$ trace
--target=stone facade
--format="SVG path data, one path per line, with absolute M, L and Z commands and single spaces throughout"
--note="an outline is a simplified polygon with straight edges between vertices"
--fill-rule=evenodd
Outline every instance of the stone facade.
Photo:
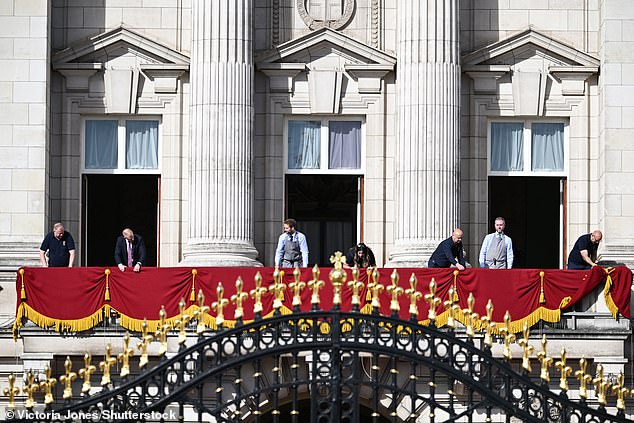
M 84 165 L 84 120 L 109 116 L 150 117 L 160 121 L 160 182 L 157 245 L 159 265 L 198 264 L 273 264 L 276 241 L 288 211 L 286 155 L 287 120 L 353 117 L 362 121 L 363 165 L 358 172 L 341 173 L 363 178 L 356 236 L 372 247 L 379 265 L 424 265 L 432 248 L 458 225 L 464 229 L 467 254 L 474 267 L 481 240 L 490 229 L 490 123 L 497 120 L 524 122 L 551 120 L 565 124 L 565 167 L 558 176 L 566 185 L 558 237 L 561 266 L 578 235 L 599 227 L 604 233 L 600 257 L 634 266 L 634 76 L 634 2 L 627 0 L 476 0 L 457 1 L 377 0 L 263 0 L 219 1 L 227 10 L 200 9 L 204 0 L 7 0 L 0 2 L 0 271 L 0 315 L 10 321 L 14 308 L 13 283 L 18 266 L 39 264 L 37 250 L 44 233 L 57 221 L 63 221 L 78 243 L 78 265 L 85 265 Z M 14 347 L 1 340 L 0 357 L 21 356 L 25 343 Z M 619 348 L 610 362 L 619 363 L 624 353 Z M 32 360 L 48 359 L 35 347 Z M 214 19 L 225 14 L 236 21 Z M 215 53 L 224 63 L 209 58 Z M 430 89 L 421 91 L 422 80 Z

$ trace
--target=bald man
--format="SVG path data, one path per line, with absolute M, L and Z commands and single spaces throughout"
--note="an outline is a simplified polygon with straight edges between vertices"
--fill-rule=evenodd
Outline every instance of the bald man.
M 588 270 L 596 265 L 598 245 L 602 239 L 602 231 L 596 230 L 591 233 L 583 235 L 578 238 L 569 254 L 567 266 L 568 270 Z
M 117 238 L 114 255 L 116 264 L 121 271 L 125 271 L 127 268 L 131 268 L 135 272 L 139 272 L 146 257 L 146 249 L 142 237 L 136 234 L 129 228 L 125 228 L 122 232 L 122 235 Z
M 451 236 L 440 243 L 428 261 L 428 268 L 448 268 L 454 266 L 460 270 L 465 270 L 465 264 L 462 241 L 463 231 L 459 228 L 455 228 Z

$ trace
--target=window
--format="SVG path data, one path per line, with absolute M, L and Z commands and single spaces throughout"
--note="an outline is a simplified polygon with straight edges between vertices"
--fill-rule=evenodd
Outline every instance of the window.
M 84 147 L 83 170 L 89 173 L 158 173 L 159 167 L 159 120 L 123 119 L 119 120 L 107 119 L 86 119 L 84 127 Z
M 362 168 L 362 122 L 358 120 L 325 119 L 321 120 L 309 119 L 311 120 L 289 120 L 287 127 L 287 137 L 286 164 L 288 173 L 359 173 Z
M 564 175 L 566 170 L 566 149 L 567 125 L 562 122 L 511 121 L 507 122 L 490 122 L 489 173 L 495 175 L 550 175 L 555 176 Z

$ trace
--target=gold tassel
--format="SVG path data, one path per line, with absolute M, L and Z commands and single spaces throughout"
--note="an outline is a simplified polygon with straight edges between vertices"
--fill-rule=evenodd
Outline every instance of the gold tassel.
M 24 275 L 24 270 L 25 269 L 21 268 L 19 270 L 20 277 L 21 275 L 21 300 L 24 301 L 27 299 L 26 296 L 25 288 Z
M 457 288 L 457 277 L 459 273 L 458 269 L 453 272 L 454 277 L 453 282 L 453 291 L 454 293 L 453 298 L 453 302 L 457 303 L 458 301 L 459 303 L 459 298 Z
M 192 269 L 192 285 L 190 295 L 190 302 L 194 302 L 196 301 L 195 284 L 195 280 L 197 273 L 197 269 Z
M 109 301 L 111 300 L 109 286 L 109 276 L 111 272 L 109 268 L 107 268 L 105 269 L 106 281 L 106 286 L 105 295 L 104 297 L 105 301 Z
M 539 302 L 541 304 L 545 304 L 546 302 L 544 291 L 544 278 L 545 272 L 541 270 L 539 274 L 541 279 L 541 284 Z

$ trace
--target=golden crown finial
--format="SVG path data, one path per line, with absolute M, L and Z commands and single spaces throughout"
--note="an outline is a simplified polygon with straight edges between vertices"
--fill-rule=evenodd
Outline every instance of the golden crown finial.
M 140 357 L 139 366 L 141 369 L 147 365 L 149 361 L 147 350 L 148 345 L 153 341 L 154 337 L 153 335 L 148 333 L 148 325 L 147 320 L 148 319 L 144 318 L 142 324 L 142 329 L 141 342 L 137 344 L 137 348 L 139 349 L 141 353 Z
M 623 372 L 621 370 L 617 378 L 617 383 L 612 387 L 612 391 L 617 395 L 617 401 L 616 405 L 618 410 L 625 410 L 625 395 L 629 395 L 631 391 L 625 387 L 625 377 Z
M 607 393 L 609 384 L 604 378 L 604 369 L 601 364 L 597 364 L 597 370 L 596 377 L 592 381 L 593 385 L 595 386 L 595 390 L 597 398 L 597 402 L 602 406 L 607 405 Z
M 566 379 L 570 376 L 572 372 L 572 368 L 569 366 L 567 366 L 567 359 L 565 347 L 561 348 L 560 360 L 555 363 L 555 367 L 560 373 L 560 380 L 559 387 L 563 390 L 561 391 L 567 392 L 569 388 L 568 380 Z
M 579 361 L 580 369 L 576 371 L 574 375 L 578 379 L 580 383 L 579 390 L 579 395 L 583 400 L 587 399 L 587 384 L 592 383 L 592 376 L 587 373 L 587 368 L 588 362 L 583 355 Z
M 518 341 L 518 345 L 523 349 L 522 368 L 529 374 L 532 370 L 530 363 L 530 356 L 534 351 L 534 347 L 529 344 L 530 330 L 528 323 L 524 323 L 523 330 L 523 338 Z
M 491 299 L 489 299 L 486 306 L 486 316 L 482 317 L 481 319 L 484 325 L 485 330 L 484 343 L 485 347 L 491 348 L 493 341 L 493 333 L 497 324 L 493 320 L 492 314 L 493 316 L 494 307 Z
M 224 308 L 229 302 L 227 299 L 223 298 L 224 294 L 224 289 L 222 283 L 219 282 L 216 289 L 217 293 L 217 301 L 212 303 L 212 308 L 216 313 L 216 324 L 219 330 L 225 322 L 224 313 Z
M 262 300 L 262 296 L 268 292 L 267 288 L 262 287 L 262 277 L 260 272 L 258 271 L 255 276 L 254 279 L 255 288 L 250 291 L 250 294 L 254 301 L 253 311 L 256 318 L 260 317 L 263 310 Z
M 130 340 L 130 336 L 127 331 L 123 338 L 124 347 L 122 352 L 118 354 L 118 359 L 122 364 L 120 372 L 120 378 L 126 378 L 130 373 L 130 369 L 129 360 L 134 354 L 134 349 L 129 347 Z
M 20 393 L 20 387 L 15 386 L 16 378 L 14 373 L 9 373 L 8 380 L 9 386 L 3 389 L 3 394 L 9 398 L 8 403 L 6 407 L 7 410 L 10 409 L 12 410 L 15 409 L 15 396 Z
M 209 311 L 209 307 L 205 305 L 205 297 L 203 292 L 201 288 L 198 293 L 197 299 L 198 305 L 198 309 L 194 313 L 194 317 L 197 321 L 196 333 L 200 335 L 205 331 L 205 316 Z
M 68 355 L 64 363 L 65 370 L 65 374 L 59 377 L 60 383 L 64 384 L 63 399 L 68 400 L 72 399 L 72 382 L 77 378 L 77 374 L 72 371 L 72 362 Z
M 410 299 L 409 313 L 412 320 L 417 320 L 418 310 L 417 301 L 423 297 L 422 293 L 416 290 L 417 284 L 417 279 L 414 273 L 412 273 L 409 280 L 410 288 L 406 289 L 405 293 Z
M 286 288 L 286 284 L 283 283 L 284 271 L 280 270 L 276 267 L 273 275 L 274 283 L 269 287 L 269 291 L 273 293 L 273 304 L 274 314 L 279 314 L 282 312 L 280 310 L 283 305 L 284 297 L 284 292 Z
M 159 325 L 155 333 L 155 337 L 159 343 L 159 349 L 158 353 L 159 357 L 164 356 L 167 352 L 168 348 L 167 343 L 167 336 L 170 326 L 167 322 L 167 314 L 163 305 L 162 304 L 159 314 Z
M 183 297 L 179 302 L 179 317 L 175 324 L 179 327 L 178 344 L 182 346 L 186 342 L 187 336 L 187 326 L 191 318 L 192 317 L 185 313 L 186 302 Z
M 52 369 L 47 364 L 45 367 L 45 376 L 46 376 L 44 381 L 40 382 L 40 388 L 44 391 L 45 395 L 44 399 L 44 403 L 48 408 L 54 401 L 53 388 L 57 381 L 56 378 L 51 378 Z
M 39 389 L 39 384 L 35 382 L 35 377 L 33 371 L 29 370 L 27 374 L 27 379 L 25 384 L 22 388 L 23 393 L 27 394 L 27 398 L 25 401 L 25 409 L 29 410 L 33 409 L 36 403 L 33 397 L 34 393 Z
M 335 309 L 340 308 L 342 301 L 341 292 L 342 294 L 342 285 L 346 282 L 347 276 L 346 272 L 343 269 L 343 263 L 345 263 L 345 258 L 340 251 L 336 251 L 334 256 L 331 256 L 330 259 L 331 263 L 333 263 L 334 267 L 329 273 L 329 277 L 332 285 L 333 285 L 333 305 Z
M 384 290 L 384 286 L 378 282 L 379 278 L 379 274 L 378 269 L 374 268 L 371 275 L 372 282 L 368 284 L 368 289 L 371 291 L 372 295 L 371 305 L 374 313 L 379 313 L 380 305 L 380 301 L 379 294 Z
M 469 338 L 473 338 L 475 335 L 474 327 L 474 323 L 478 318 L 478 314 L 474 312 L 475 298 L 470 292 L 467 301 L 467 308 L 463 309 L 462 311 L 465 317 L 466 323 L 466 333 Z
M 547 352 L 547 346 L 548 342 L 545 334 L 543 334 L 541 341 L 542 349 L 543 350 L 537 353 L 537 357 L 541 364 L 540 375 L 541 380 L 545 382 L 550 382 L 549 368 L 553 365 L 553 358 L 549 356 Z
M 437 288 L 437 284 L 434 278 L 432 278 L 429 287 L 429 294 L 424 295 L 425 302 L 429 303 L 428 318 L 433 326 L 437 315 L 436 310 L 438 306 L 442 302 L 440 298 L 436 297 Z
M 500 328 L 500 332 L 504 339 L 503 357 L 507 360 L 512 360 L 512 355 L 510 345 L 514 342 L 516 338 L 514 334 L 510 332 L 510 327 L 511 317 L 510 312 L 507 310 L 504 317 L 504 322 L 505 322 L 504 326 Z
M 248 294 L 245 292 L 243 292 L 244 284 L 242 279 L 239 275 L 235 283 L 236 293 L 230 297 L 231 301 L 235 306 L 234 319 L 238 322 L 242 323 L 242 320 L 244 316 L 244 311 L 243 302 L 248 298 Z
M 359 268 L 355 265 L 351 271 L 353 280 L 348 282 L 347 281 L 347 285 L 352 291 L 352 297 L 351 302 L 353 310 L 358 311 L 360 306 L 361 299 L 360 296 L 360 292 L 364 285 L 363 282 L 359 281 Z
M 317 265 L 315 265 L 312 270 L 313 279 L 308 283 L 308 287 L 312 290 L 311 301 L 313 311 L 314 310 L 318 310 L 320 302 L 319 292 L 325 285 L 324 281 L 319 280 L 320 271 Z
M 90 363 L 92 358 L 90 353 L 86 352 L 84 356 L 85 367 L 79 370 L 78 375 L 83 378 L 82 389 L 82 394 L 85 395 L 89 394 L 91 387 L 91 375 L 96 371 L 96 367 Z
M 391 296 L 390 305 L 390 309 L 393 316 L 398 316 L 400 309 L 400 305 L 398 299 L 398 297 L 404 293 L 403 288 L 398 286 L 399 278 L 398 272 L 395 268 L 390 276 L 391 284 L 387 287 L 387 291 Z
M 103 372 L 101 382 L 101 386 L 105 387 L 111 383 L 111 378 L 110 367 L 116 364 L 117 360 L 116 358 L 111 356 L 111 346 L 109 342 L 106 346 L 106 350 L 104 360 L 99 363 L 99 367 Z
M 299 268 L 295 268 L 293 272 L 294 281 L 289 284 L 290 289 L 293 291 L 293 298 L 292 303 L 294 310 L 299 311 L 302 303 L 301 298 L 301 294 L 302 290 L 306 287 L 306 283 L 300 280 L 301 276 L 301 272 L 300 272 Z

